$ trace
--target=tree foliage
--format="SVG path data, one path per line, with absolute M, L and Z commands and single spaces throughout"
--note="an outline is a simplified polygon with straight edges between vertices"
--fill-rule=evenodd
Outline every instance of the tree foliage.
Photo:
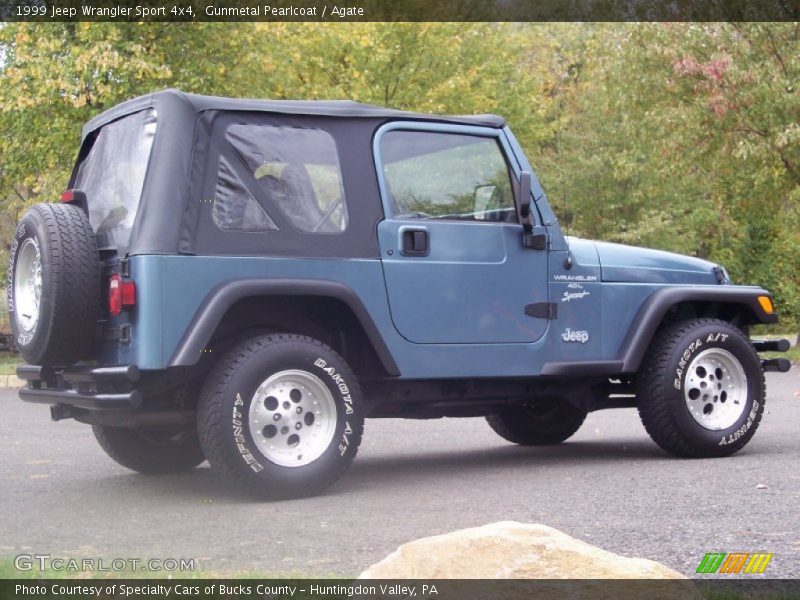
M 562 85 L 563 114 L 561 124 L 569 213 L 564 216 L 578 232 L 594 237 L 663 248 L 715 260 L 727 266 L 736 281 L 764 285 L 775 292 L 785 315 L 794 320 L 799 302 L 800 258 L 797 249 L 800 220 L 800 94 L 800 31 L 796 23 L 754 24 L 627 24 L 599 26 L 578 32 L 579 44 L 569 44 L 572 50 L 580 46 Z
M 6 233 L 26 204 L 53 199 L 66 182 L 74 159 L 83 122 L 124 99 L 169 86 L 205 94 L 278 98 L 344 98 L 424 112 L 471 113 L 495 112 L 505 116 L 534 164 L 565 227 L 573 234 L 662 248 L 708 258 L 726 265 L 737 281 L 761 284 L 774 291 L 784 314 L 793 318 L 800 307 L 800 228 L 800 31 L 796 23 L 572 24 L 409 23 L 200 23 L 190 24 L 19 23 L 0 25 L 0 196 Z

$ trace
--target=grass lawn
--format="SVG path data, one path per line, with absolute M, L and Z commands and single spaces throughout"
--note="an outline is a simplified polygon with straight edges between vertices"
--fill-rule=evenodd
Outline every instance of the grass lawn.
M 21 358 L 18 354 L 10 352 L 0 352 L 0 375 L 16 375 L 16 367 L 23 362 Z
M 779 358 L 781 357 L 790 359 L 794 363 L 800 363 L 800 346 L 793 346 L 789 351 L 785 353 L 769 352 L 761 354 L 762 358 Z
M 767 352 L 760 355 L 763 358 L 781 358 L 781 357 L 789 359 L 795 364 L 800 363 L 800 345 L 793 345 L 787 353 L 771 352 Z M 787 334 L 777 335 L 778 334 L 760 336 L 756 335 L 752 335 L 753 338 L 771 339 L 777 339 L 784 338 L 793 342 L 798 338 L 796 333 L 791 334 Z

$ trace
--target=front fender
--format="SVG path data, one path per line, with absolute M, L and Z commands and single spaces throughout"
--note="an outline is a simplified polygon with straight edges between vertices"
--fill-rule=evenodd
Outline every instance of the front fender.
M 772 303 L 772 296 L 765 290 L 759 287 L 731 286 L 688 286 L 686 287 L 667 287 L 654 292 L 645 300 L 634 319 L 622 344 L 618 357 L 622 364 L 622 373 L 632 373 L 637 372 L 656 332 L 668 311 L 677 305 L 685 302 L 702 303 L 732 306 L 744 315 L 748 324 L 773 324 L 779 322 L 776 312 L 766 312 L 759 302 L 759 296 L 769 297 Z

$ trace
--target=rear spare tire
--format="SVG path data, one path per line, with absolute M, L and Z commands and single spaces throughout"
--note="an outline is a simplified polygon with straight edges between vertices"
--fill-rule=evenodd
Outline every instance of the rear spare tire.
M 86 357 L 91 353 L 99 310 L 99 259 L 94 235 L 87 214 L 77 206 L 65 204 L 39 204 L 30 208 L 21 219 L 13 237 L 10 254 L 7 291 L 9 315 L 15 342 L 23 358 L 29 363 L 41 365 L 66 366 Z

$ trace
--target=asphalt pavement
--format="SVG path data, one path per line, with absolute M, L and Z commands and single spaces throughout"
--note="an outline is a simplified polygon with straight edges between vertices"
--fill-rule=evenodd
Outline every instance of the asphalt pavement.
M 421 537 L 502 520 L 546 524 L 615 553 L 654 559 L 690 576 L 706 552 L 774 552 L 768 576 L 800 578 L 800 368 L 786 374 L 768 374 L 768 395 L 765 418 L 751 443 L 736 455 L 724 459 L 686 460 L 669 457 L 649 440 L 633 408 L 592 413 L 580 431 L 568 442 L 551 448 L 524 448 L 511 445 L 494 434 L 482 419 L 404 420 L 368 420 L 362 448 L 352 467 L 335 486 L 319 497 L 274 503 L 258 502 L 230 487 L 206 465 L 184 475 L 151 477 L 129 472 L 107 458 L 96 443 L 89 427 L 72 421 L 52 423 L 46 407 L 21 403 L 13 390 L 0 390 L 0 440 L 0 558 L 33 553 L 62 557 L 149 558 L 194 558 L 202 569 L 224 574 L 245 571 L 274 575 L 355 575 L 405 542 Z

